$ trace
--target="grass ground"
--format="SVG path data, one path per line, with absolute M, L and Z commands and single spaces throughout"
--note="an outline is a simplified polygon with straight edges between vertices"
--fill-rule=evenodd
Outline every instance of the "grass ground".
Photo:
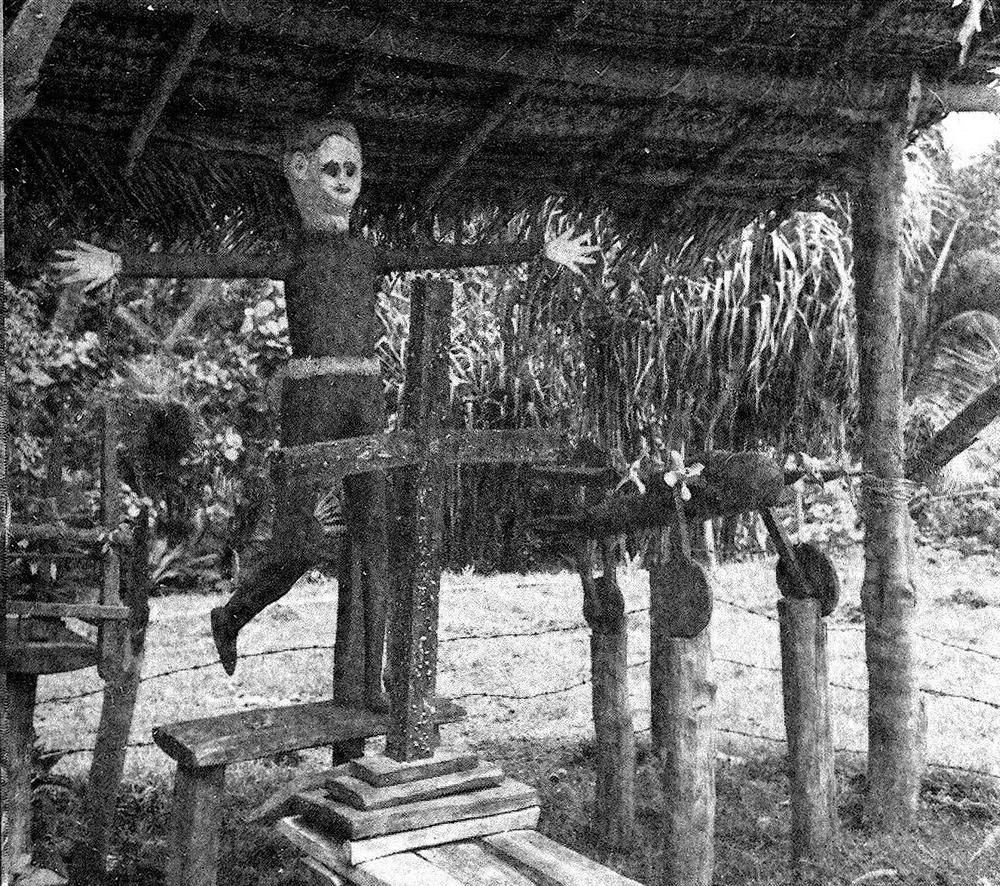
M 440 690 L 468 707 L 468 721 L 447 729 L 446 741 L 464 741 L 542 791 L 544 831 L 647 883 L 655 880 L 658 833 L 658 780 L 654 761 L 645 753 L 638 771 L 640 835 L 632 852 L 602 857 L 587 822 L 593 787 L 586 631 L 581 629 L 579 581 L 567 573 L 481 577 L 470 573 L 446 576 L 442 592 Z M 713 634 L 719 734 L 717 884 L 787 883 L 787 792 L 780 742 L 750 735 L 782 738 L 780 683 L 773 566 L 767 561 L 725 566 L 718 571 Z M 897 869 L 897 882 L 989 886 L 1000 881 L 1000 855 L 986 853 L 970 861 L 987 832 L 1000 822 L 999 782 L 951 769 L 933 769 L 925 784 L 922 823 L 913 834 L 892 840 L 869 839 L 857 828 L 862 786 L 865 711 L 863 647 L 858 600 L 862 563 L 857 552 L 837 562 L 846 594 L 830 625 L 832 711 L 839 758 L 843 836 L 817 881 L 842 884 L 873 868 Z M 152 724 L 259 706 L 328 697 L 333 655 L 328 647 L 260 655 L 276 649 L 330 646 L 334 635 L 335 587 L 317 583 L 302 585 L 259 617 L 241 636 L 242 661 L 233 679 L 215 663 L 206 612 L 218 601 L 208 596 L 154 600 L 146 675 L 196 667 L 145 681 L 132 741 L 147 742 Z M 932 690 L 1000 702 L 1000 560 L 924 549 L 919 556 L 920 631 L 933 640 L 922 640 L 922 684 Z M 221 884 L 295 883 L 287 871 L 292 856 L 268 831 L 241 824 L 240 815 L 299 770 L 321 768 L 325 755 L 316 751 L 231 768 L 224 863 Z M 129 789 L 122 808 L 119 883 L 158 883 L 169 793 L 169 760 L 156 748 L 133 749 L 128 764 Z M 929 761 L 1000 774 L 1000 709 L 938 693 L 927 697 Z M 642 570 L 625 568 L 621 576 L 632 621 L 632 688 L 637 730 L 648 726 L 648 590 Z M 96 726 L 99 696 L 41 705 L 36 723 L 42 744 L 53 749 L 86 746 Z M 65 848 L 74 808 L 71 797 L 57 792 L 41 802 L 42 844 L 54 853 Z M 100 686 L 87 672 L 43 679 L 39 699 L 76 694 Z M 86 754 L 66 756 L 59 768 L 72 777 L 85 772 Z

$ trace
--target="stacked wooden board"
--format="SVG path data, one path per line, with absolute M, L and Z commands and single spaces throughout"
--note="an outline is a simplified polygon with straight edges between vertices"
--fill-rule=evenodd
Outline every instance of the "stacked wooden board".
M 292 805 L 297 814 L 279 820 L 277 830 L 306 855 L 301 870 L 306 880 L 322 884 L 358 884 L 362 886 L 458 886 L 487 883 L 497 886 L 530 886 L 537 883 L 587 886 L 636 886 L 633 882 L 530 830 L 538 822 L 539 802 L 535 789 L 504 776 L 501 769 L 467 752 L 439 749 L 432 758 L 402 764 L 382 756 L 364 757 L 337 768 L 294 797 Z

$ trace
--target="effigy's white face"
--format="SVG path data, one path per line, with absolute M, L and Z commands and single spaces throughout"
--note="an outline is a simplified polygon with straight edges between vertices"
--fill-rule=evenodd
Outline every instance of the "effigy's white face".
M 295 152 L 286 163 L 286 174 L 306 229 L 347 231 L 351 210 L 360 193 L 362 161 L 360 150 L 353 142 L 339 135 L 330 135 L 312 153 Z

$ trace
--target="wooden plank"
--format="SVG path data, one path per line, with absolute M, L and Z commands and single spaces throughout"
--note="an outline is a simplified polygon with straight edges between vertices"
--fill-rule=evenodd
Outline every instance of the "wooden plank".
M 68 672 L 94 666 L 97 661 L 97 645 L 60 622 L 52 624 L 48 639 L 42 640 L 31 640 L 19 634 L 20 623 L 14 619 L 5 619 L 6 667 L 9 672 L 36 675 Z
M 534 831 L 522 830 L 483 837 L 483 841 L 504 857 L 545 878 L 547 883 L 551 882 L 565 886 L 642 886 L 638 882 L 622 875 Z
M 88 622 L 111 621 L 127 621 L 131 612 L 127 606 L 80 603 L 51 602 L 28 600 L 9 600 L 7 610 L 7 617 L 75 618 Z
M 295 805 L 296 811 L 307 819 L 323 824 L 342 836 L 354 840 L 376 837 L 440 824 L 510 812 L 539 804 L 537 792 L 530 786 L 508 779 L 503 784 L 460 795 L 443 796 L 386 808 L 361 810 L 329 798 L 321 792 L 304 792 L 296 796 Z
M 417 854 L 429 861 L 467 886 L 536 886 L 536 881 L 531 879 L 487 849 L 477 841 L 465 841 L 417 850 Z
M 438 747 L 431 758 L 412 761 L 397 761 L 383 755 L 371 755 L 352 760 L 350 764 L 352 775 L 375 787 L 387 787 L 475 768 L 480 763 L 476 754 L 464 749 Z
M 358 809 L 371 810 L 380 809 L 499 786 L 503 782 L 504 774 L 501 768 L 491 764 L 484 763 L 473 769 L 424 779 L 399 785 L 384 787 L 373 787 L 365 781 L 348 775 L 331 780 L 327 786 L 327 793 L 332 798 Z
M 277 822 L 276 829 L 295 846 L 328 869 L 332 870 L 349 882 L 364 886 L 462 886 L 461 882 L 452 878 L 412 852 L 402 851 L 370 860 L 357 866 L 351 864 L 339 843 L 330 839 L 304 822 L 298 817 L 289 817 Z
M 315 859 L 306 857 L 298 860 L 297 865 L 297 872 L 301 879 L 315 886 L 348 886 L 349 881 Z
M 346 707 L 328 701 L 235 712 L 219 716 L 158 726 L 153 729 L 153 740 L 164 751 L 180 763 L 189 767 L 210 766 L 256 759 L 287 751 L 337 744 L 359 738 L 368 738 L 384 734 L 389 726 L 386 715 Z M 465 718 L 465 710 L 447 699 L 435 699 L 433 716 L 436 724 L 454 722 Z

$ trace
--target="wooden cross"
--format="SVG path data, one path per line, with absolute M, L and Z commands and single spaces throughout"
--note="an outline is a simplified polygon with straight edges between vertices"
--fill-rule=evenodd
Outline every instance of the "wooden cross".
M 448 432 L 450 323 L 453 285 L 449 280 L 418 280 L 411 296 L 410 337 L 399 431 L 285 448 L 282 453 L 290 472 L 305 472 L 327 486 L 352 474 L 405 467 L 390 533 L 391 593 L 388 623 L 388 669 L 386 681 L 391 703 L 390 726 L 387 739 L 386 755 L 404 762 L 432 756 L 436 737 L 433 702 L 436 687 L 437 637 L 446 470 L 449 465 L 483 463 L 557 463 L 567 461 L 569 454 L 564 436 L 540 430 Z

